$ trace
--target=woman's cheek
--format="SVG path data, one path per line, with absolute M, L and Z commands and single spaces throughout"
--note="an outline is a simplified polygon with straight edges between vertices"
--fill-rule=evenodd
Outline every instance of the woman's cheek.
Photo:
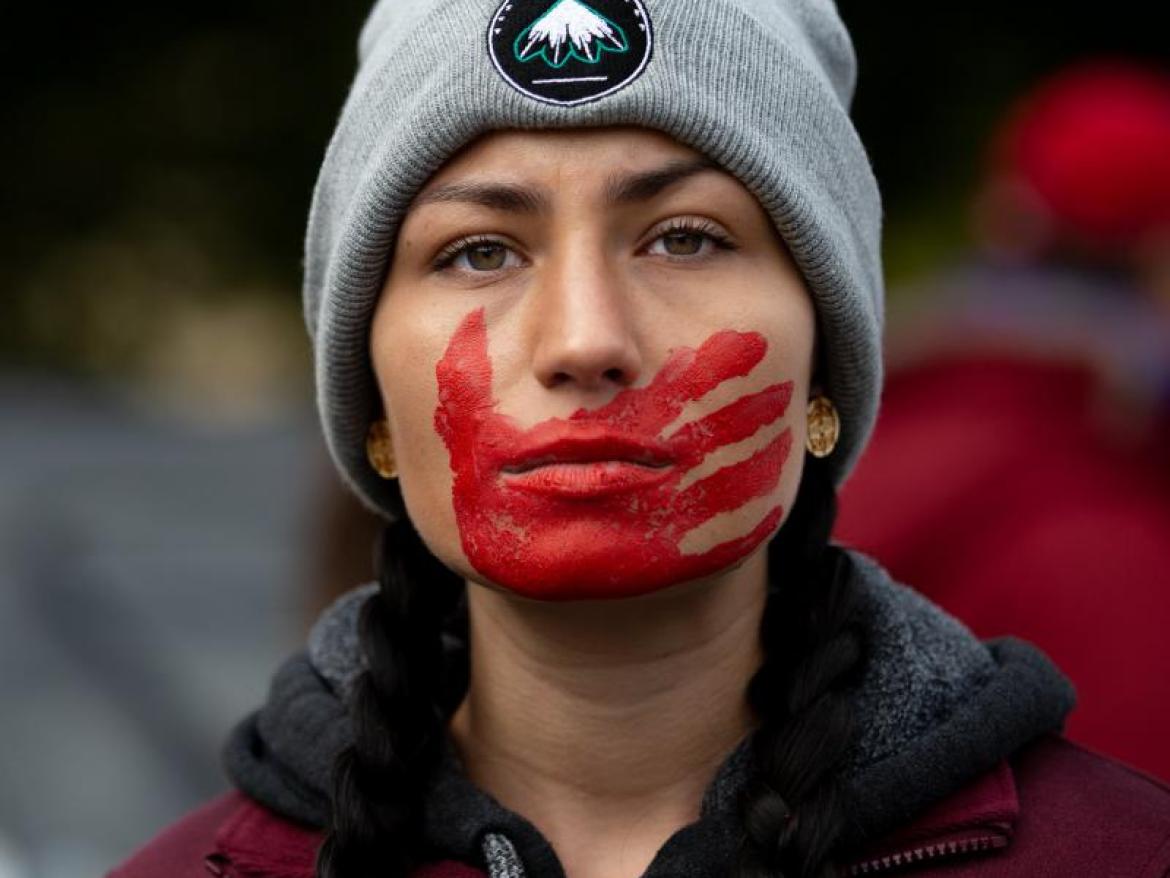
M 399 482 L 407 512 L 414 526 L 430 550 L 447 566 L 464 576 L 471 570 L 462 551 L 452 501 L 453 479 L 447 452 L 433 426 L 433 413 L 438 399 L 432 386 L 425 395 L 414 395 L 409 402 L 398 406 L 396 449 L 399 466 Z M 429 373 L 433 377 L 433 367 Z

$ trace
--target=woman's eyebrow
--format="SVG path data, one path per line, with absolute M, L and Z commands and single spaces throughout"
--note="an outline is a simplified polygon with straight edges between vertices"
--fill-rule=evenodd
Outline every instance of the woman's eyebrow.
M 414 207 L 437 203 L 459 203 L 472 204 L 496 210 L 517 213 L 546 213 L 550 205 L 547 195 L 541 190 L 517 185 L 490 183 L 454 183 L 436 187 L 421 194 L 414 203 Z
M 464 182 L 441 185 L 422 193 L 415 202 L 414 207 L 437 203 L 457 203 L 472 204 L 503 212 L 537 214 L 550 212 L 551 200 L 547 191 L 541 188 L 501 183 Z M 708 170 L 722 170 L 719 165 L 707 158 L 674 160 L 659 168 L 629 174 L 612 176 L 606 181 L 603 198 L 607 204 L 627 204 L 646 201 L 685 179 Z
M 646 201 L 651 199 L 670 187 L 690 177 L 709 170 L 723 170 L 719 165 L 707 158 L 674 160 L 657 169 L 626 175 L 610 177 L 605 188 L 605 201 L 610 204 L 627 204 Z

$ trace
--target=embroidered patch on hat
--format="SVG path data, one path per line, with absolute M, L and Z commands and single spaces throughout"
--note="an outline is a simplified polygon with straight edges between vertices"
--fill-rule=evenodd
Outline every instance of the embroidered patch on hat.
M 495 68 L 512 87 L 531 98 L 548 103 L 569 106 L 596 100 L 626 87 L 643 73 L 651 57 L 653 39 L 651 22 L 643 0 L 533 0 L 504 0 L 494 15 L 488 30 L 488 50 Z

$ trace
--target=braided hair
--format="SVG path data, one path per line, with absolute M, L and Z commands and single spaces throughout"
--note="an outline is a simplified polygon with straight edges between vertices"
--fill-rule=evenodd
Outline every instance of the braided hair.
M 773 583 L 760 627 L 765 660 L 748 685 L 747 697 L 761 724 L 752 740 L 756 769 L 740 799 L 743 838 L 735 868 L 736 878 L 818 878 L 831 874 L 829 863 L 844 825 L 844 801 L 832 773 L 852 738 L 852 708 L 847 686 L 864 661 L 848 555 L 828 542 L 836 511 L 835 489 L 822 461 L 809 459 L 790 517 L 769 547 Z M 440 759 L 446 724 L 466 692 L 466 671 L 444 665 L 442 633 L 446 625 L 467 626 L 464 583 L 430 554 L 403 513 L 382 532 L 376 562 L 380 590 L 362 606 L 358 633 L 368 666 L 356 682 L 351 704 L 354 738 L 335 763 L 331 822 L 317 860 L 317 878 L 405 878 L 426 859 L 422 830 L 424 797 Z
M 350 708 L 354 732 L 353 743 L 340 753 L 334 766 L 331 822 L 317 858 L 318 878 L 398 878 L 409 874 L 424 858 L 418 842 L 422 835 L 423 801 L 431 779 L 440 761 L 446 724 L 466 689 L 466 677 L 445 667 L 442 633 L 454 616 L 457 625 L 466 626 L 465 582 L 444 566 L 427 549 L 402 510 L 383 528 L 374 561 L 380 587 L 362 606 L 358 626 L 360 644 L 368 666 L 355 682 Z
M 858 596 L 849 555 L 828 542 L 836 514 L 836 494 L 824 461 L 809 457 L 790 517 L 769 546 L 770 592 L 761 623 L 764 662 L 748 684 L 747 697 L 761 724 L 751 742 L 755 771 L 741 795 L 740 808 L 743 835 L 736 871 L 737 878 L 826 878 L 834 874 L 832 861 L 845 826 L 845 800 L 835 772 L 854 736 L 852 685 L 865 665 Z

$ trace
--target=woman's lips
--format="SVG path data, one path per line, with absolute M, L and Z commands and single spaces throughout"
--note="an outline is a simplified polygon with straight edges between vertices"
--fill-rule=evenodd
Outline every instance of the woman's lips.
M 602 460 L 587 462 L 555 462 L 543 464 L 520 472 L 502 472 L 506 486 L 531 493 L 570 498 L 588 499 L 654 487 L 670 476 L 673 467 L 669 465 L 651 466 L 626 460 Z
M 518 443 L 501 468 L 501 477 L 507 486 L 532 493 L 571 498 L 591 498 L 653 487 L 671 475 L 673 460 L 665 444 L 656 438 L 640 439 L 595 426 L 567 428 L 558 424 L 559 429 Z

